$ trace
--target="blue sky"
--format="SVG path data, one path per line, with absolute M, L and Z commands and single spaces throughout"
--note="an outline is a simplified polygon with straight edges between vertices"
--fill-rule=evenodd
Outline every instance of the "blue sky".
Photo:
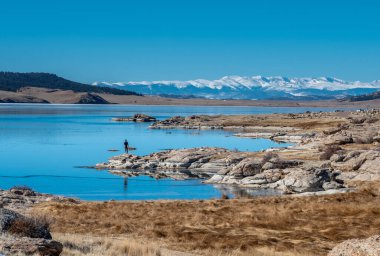
M 264 1 L 246 0 L 193 0 L 189 1 L 173 0 L 98 1 L 76 0 L 55 1 L 49 0 L 14 0 L 0 2 L 0 70 L 25 72 L 32 71 L 52 72 L 71 79 L 83 82 L 103 81 L 178 80 L 201 78 L 214 79 L 227 75 L 335 76 L 343 79 L 369 81 L 380 78 L 380 1 L 370 0 L 355 1 L 331 0 L 268 0 Z

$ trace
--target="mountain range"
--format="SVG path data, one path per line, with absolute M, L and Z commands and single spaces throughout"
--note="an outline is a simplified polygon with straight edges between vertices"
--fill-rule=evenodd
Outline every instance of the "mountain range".
M 254 76 L 250 77 L 244 76 L 225 76 L 220 79 L 214 80 L 199 79 L 186 81 L 153 81 L 131 82 L 118 82 L 114 83 L 106 82 L 96 82 L 92 85 L 99 87 L 105 87 L 121 89 L 147 95 L 155 95 L 180 98 L 189 98 L 194 97 L 198 98 L 219 99 L 234 99 L 255 100 L 274 99 L 272 100 L 285 99 L 302 99 L 304 100 L 309 99 L 313 100 L 324 99 L 339 99 L 354 96 L 373 93 L 380 90 L 380 79 L 372 82 L 346 81 L 340 79 L 327 77 L 309 78 L 290 78 L 278 76 L 269 77 L 259 76 Z

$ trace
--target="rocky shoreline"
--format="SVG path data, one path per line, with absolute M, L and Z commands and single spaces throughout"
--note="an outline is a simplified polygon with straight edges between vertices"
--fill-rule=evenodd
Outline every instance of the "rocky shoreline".
M 210 147 L 202 148 L 171 150 L 159 152 L 144 156 L 125 154 L 113 157 L 108 162 L 97 164 L 96 168 L 109 170 L 113 173 L 126 176 L 137 175 L 150 175 L 157 178 L 170 177 L 177 179 L 196 178 L 204 178 L 206 183 L 221 184 L 231 184 L 260 189 L 275 189 L 285 193 L 297 193 L 320 192 L 334 193 L 345 190 L 352 181 L 380 181 L 380 151 L 378 147 L 380 140 L 380 110 L 362 110 L 356 111 L 320 112 L 316 113 L 237 116 L 205 116 L 175 117 L 153 123 L 149 128 L 154 129 L 222 129 L 236 131 L 236 136 L 251 138 L 267 138 L 272 140 L 297 143 L 296 145 L 286 148 L 269 149 L 264 152 L 242 152 Z

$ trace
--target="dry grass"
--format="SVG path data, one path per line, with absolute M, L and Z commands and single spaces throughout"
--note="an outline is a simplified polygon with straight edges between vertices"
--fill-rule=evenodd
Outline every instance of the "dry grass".
M 206 255 L 252 255 L 251 251 L 265 250 L 293 254 L 297 253 L 315 255 L 323 255 L 336 244 L 344 240 L 352 238 L 363 238 L 380 233 L 380 198 L 377 183 L 374 188 L 362 190 L 354 193 L 315 197 L 293 197 L 289 196 L 264 198 L 231 200 L 183 201 L 111 202 L 89 202 L 73 205 L 52 203 L 41 205 L 34 210 L 51 215 L 55 221 L 52 227 L 53 232 L 77 234 L 94 234 L 107 236 L 116 235 L 125 235 L 150 241 L 158 241 L 165 246 L 176 250 L 199 253 Z M 262 255 L 276 255 L 271 253 Z
M 9 233 L 18 236 L 25 237 L 38 238 L 42 237 L 47 238 L 51 238 L 50 234 L 48 232 L 50 224 L 50 220 L 48 219 L 46 215 L 40 215 L 33 214 L 35 215 L 30 216 L 27 218 L 20 218 L 15 220 L 10 226 L 8 230 Z
M 160 247 L 157 243 L 141 242 L 142 239 L 135 239 L 123 236 L 111 237 L 104 236 L 100 237 L 89 235 L 68 234 L 54 233 L 54 239 L 60 242 L 64 245 L 64 249 L 61 255 L 64 256 L 78 256 L 82 255 L 91 256 L 100 256 L 104 255 L 111 256 L 118 256 L 122 255 L 131 256 L 195 256 L 196 254 L 170 250 Z M 246 256 L 250 255 L 261 256 L 299 256 L 302 255 L 294 252 L 276 252 L 275 250 L 264 247 L 262 248 L 249 249 L 244 251 L 240 250 L 237 250 L 227 253 L 221 251 L 209 250 L 203 251 L 203 254 L 207 255 L 222 256 Z
M 60 242 L 64 245 L 64 249 L 61 255 L 64 256 L 80 256 L 78 255 L 97 256 L 103 255 L 112 256 L 118 256 L 122 255 L 135 256 L 161 256 L 161 250 L 157 246 L 145 244 L 135 240 L 127 238 L 119 237 L 101 237 L 81 235 L 69 234 L 58 234 L 54 234 L 54 239 Z

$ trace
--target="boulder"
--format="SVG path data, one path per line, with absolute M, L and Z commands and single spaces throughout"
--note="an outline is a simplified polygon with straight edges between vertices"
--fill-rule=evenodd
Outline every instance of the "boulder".
M 336 181 L 332 181 L 328 182 L 323 183 L 323 185 L 322 186 L 324 190 L 330 190 L 335 189 L 333 190 L 338 189 L 345 187 L 340 183 L 339 183 Z
M 330 182 L 332 176 L 330 170 L 326 169 L 312 169 L 306 170 L 298 168 L 291 168 L 293 169 L 284 170 L 284 172 L 288 172 L 283 179 L 279 180 L 276 185 L 279 186 L 276 188 L 286 191 L 299 192 L 297 193 L 307 192 L 311 192 L 320 191 L 324 190 L 323 185 L 326 182 Z
M 363 152 L 356 151 L 352 151 L 340 162 L 331 162 L 331 167 L 335 169 L 335 170 L 339 170 L 345 172 L 357 171 L 364 172 L 371 172 L 379 170 L 380 162 L 380 152 L 378 151 L 371 150 Z
M 241 184 L 245 185 L 249 185 L 253 184 L 256 185 L 260 185 L 264 188 L 265 187 L 267 187 L 263 185 L 274 183 L 280 180 L 281 179 L 283 174 L 281 170 L 279 169 L 273 169 L 269 170 L 266 170 L 261 173 L 258 174 L 253 176 L 246 177 L 241 180 Z
M 324 142 L 325 145 L 342 145 L 346 144 L 353 143 L 353 139 L 351 135 L 343 134 L 335 134 L 327 137 Z
M 232 167 L 232 169 L 229 174 L 230 175 L 237 177 L 243 177 L 252 176 L 257 174 L 261 172 L 262 162 L 262 160 L 258 158 L 246 158 L 236 165 L 237 166 Z
M 60 255 L 63 249 L 63 245 L 57 241 L 39 238 L 40 239 L 35 239 L 24 237 L 21 238 L 17 237 L 2 236 L 0 239 L 0 251 L 6 255 L 20 255 L 18 254 L 27 255 L 31 255 L 52 256 L 56 256 Z

